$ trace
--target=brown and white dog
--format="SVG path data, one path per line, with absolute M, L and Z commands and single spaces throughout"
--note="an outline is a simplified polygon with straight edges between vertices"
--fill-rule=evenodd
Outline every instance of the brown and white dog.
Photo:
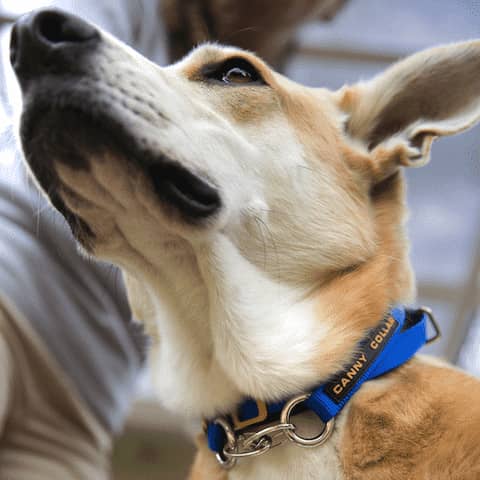
M 171 67 L 159 68 L 106 34 L 76 18 L 56 11 L 41 11 L 17 23 L 12 36 L 12 61 L 24 93 L 21 139 L 28 165 L 55 207 L 64 215 L 85 252 L 122 267 L 135 316 L 145 324 L 156 342 L 150 357 L 157 390 L 166 407 L 196 419 L 232 411 L 245 396 L 270 401 L 291 397 L 325 381 L 349 362 L 361 337 L 381 320 L 392 305 L 410 303 L 415 290 L 404 229 L 405 212 L 403 168 L 427 164 L 433 139 L 467 130 L 480 119 L 480 40 L 431 49 L 401 61 L 373 80 L 334 92 L 303 87 L 279 75 L 249 51 L 205 44 Z M 367 382 L 338 417 L 334 433 L 322 447 L 305 450 L 289 442 L 258 458 L 241 461 L 228 474 L 219 469 L 203 443 L 192 473 L 192 479 L 415 479 L 480 479 L 480 382 L 443 363 L 418 357 L 380 379 Z

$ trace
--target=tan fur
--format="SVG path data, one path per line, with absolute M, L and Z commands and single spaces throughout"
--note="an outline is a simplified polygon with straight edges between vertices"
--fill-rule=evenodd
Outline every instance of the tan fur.
M 453 368 L 429 365 L 419 358 L 388 374 L 381 381 L 367 383 L 354 398 L 344 436 L 341 455 L 345 468 L 346 478 L 353 480 L 393 479 L 398 480 L 424 479 L 475 480 L 480 478 L 480 390 L 479 381 Z
M 189 475 L 189 480 L 227 480 L 228 476 L 226 471 L 222 469 L 209 449 L 205 441 L 204 435 L 201 435 L 196 442 L 198 449 L 191 471 Z
M 400 219 L 404 215 L 403 211 L 404 191 L 402 181 L 402 175 L 398 173 L 377 187 L 372 195 L 377 228 L 378 250 L 367 262 L 337 276 L 317 291 L 319 313 L 323 316 L 327 314 L 332 326 L 337 326 L 337 330 L 332 328 L 335 333 L 329 345 L 322 345 L 317 361 L 321 369 L 337 371 L 347 363 L 355 350 L 355 346 L 367 330 L 375 326 L 384 313 L 386 305 L 400 302 L 408 304 L 413 295 L 412 276 L 406 265 L 408 252 L 406 240 L 402 235 L 398 235 L 397 228 L 391 221 L 391 216 Z M 338 302 L 340 298 L 349 299 L 345 302 Z M 325 313 L 325 305 L 331 306 Z M 338 331 L 338 324 L 342 325 L 342 330 Z M 343 361 L 340 365 L 333 362 Z

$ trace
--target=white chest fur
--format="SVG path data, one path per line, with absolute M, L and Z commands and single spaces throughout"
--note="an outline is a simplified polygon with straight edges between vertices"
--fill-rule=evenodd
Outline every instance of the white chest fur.
M 316 347 L 327 334 L 317 319 L 310 302 L 294 302 L 295 293 L 267 278 L 241 256 L 236 248 L 221 235 L 215 243 L 216 248 L 197 253 L 197 264 L 188 270 L 177 265 L 162 265 L 162 275 L 156 274 L 150 282 L 154 306 L 152 312 L 161 334 L 160 341 L 152 356 L 153 368 L 157 386 L 163 401 L 169 408 L 195 416 L 210 417 L 221 411 L 227 411 L 247 395 L 256 398 L 282 398 L 294 392 L 300 392 L 318 381 L 318 370 L 312 363 Z

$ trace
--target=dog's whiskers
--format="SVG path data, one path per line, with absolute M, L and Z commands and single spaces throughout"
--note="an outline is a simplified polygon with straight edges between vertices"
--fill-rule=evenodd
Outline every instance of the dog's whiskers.
M 257 225 L 258 229 L 257 229 L 260 233 L 263 246 L 263 255 L 264 259 L 263 262 L 263 266 L 264 270 L 266 268 L 267 260 L 267 250 L 265 236 L 262 226 L 263 228 L 265 225 L 265 223 L 261 221 L 259 217 L 257 216 L 253 216 L 254 220 Z
M 267 244 L 265 235 L 265 231 L 268 234 L 271 246 L 272 246 L 275 256 L 276 263 L 278 263 L 278 254 L 276 242 L 273 235 L 268 226 L 261 218 L 256 215 L 255 214 L 253 218 L 258 227 L 258 231 L 261 233 L 263 245 L 264 264 L 264 268 L 266 268 L 267 262 Z

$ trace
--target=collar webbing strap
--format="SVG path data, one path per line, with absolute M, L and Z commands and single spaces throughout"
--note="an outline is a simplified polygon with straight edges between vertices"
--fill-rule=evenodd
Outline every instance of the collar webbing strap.
M 429 320 L 434 320 L 427 309 L 411 310 L 403 308 L 394 308 L 378 326 L 372 329 L 360 343 L 348 367 L 314 390 L 305 402 L 305 407 L 315 412 L 324 423 L 336 416 L 364 382 L 373 379 L 398 367 L 406 362 L 424 345 L 432 340 L 427 338 L 427 324 Z M 240 433 L 257 425 L 263 425 L 277 419 L 286 402 L 281 402 L 266 404 L 248 398 L 240 406 L 235 414 L 230 417 L 236 433 Z M 226 441 L 224 430 L 217 424 L 210 421 L 207 425 L 208 444 L 211 450 L 218 453 L 222 451 Z M 438 336 L 438 326 L 434 325 Z

